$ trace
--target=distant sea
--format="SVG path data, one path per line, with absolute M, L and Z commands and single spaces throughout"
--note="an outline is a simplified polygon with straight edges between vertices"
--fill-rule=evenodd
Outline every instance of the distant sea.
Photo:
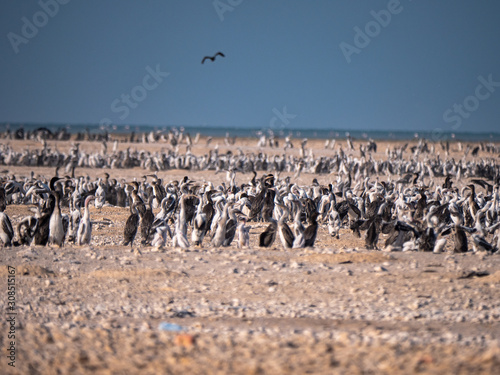
M 75 134 L 79 132 L 89 132 L 93 134 L 108 132 L 109 133 L 123 134 L 136 133 L 162 132 L 166 133 L 172 130 L 181 130 L 194 137 L 197 133 L 206 136 L 223 137 L 227 134 L 231 137 L 252 137 L 256 138 L 263 134 L 269 135 L 271 129 L 254 127 L 226 127 L 205 125 L 201 126 L 175 125 L 156 126 L 150 125 L 117 125 L 101 126 L 97 124 L 74 124 L 70 125 L 54 124 L 28 124 L 0 123 L 0 133 L 8 130 L 15 131 L 21 127 L 26 131 L 32 131 L 39 128 L 46 128 L 53 132 L 64 128 L 70 133 Z M 439 130 L 431 131 L 369 130 L 327 129 L 317 129 L 313 128 L 299 129 L 289 128 L 291 129 L 274 130 L 274 135 L 280 138 L 287 136 L 294 138 L 323 139 L 344 139 L 348 137 L 355 139 L 392 140 L 404 140 L 425 139 L 433 141 L 459 140 L 464 141 L 489 141 L 500 142 L 500 132 L 482 133 L 452 132 Z

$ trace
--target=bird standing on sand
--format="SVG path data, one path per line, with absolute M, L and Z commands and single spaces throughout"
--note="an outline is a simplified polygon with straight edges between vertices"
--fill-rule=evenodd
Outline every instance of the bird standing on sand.
M 236 231 L 237 233 L 238 240 L 237 245 L 238 248 L 249 247 L 249 231 L 250 227 L 246 225 L 246 218 L 242 217 L 244 218 L 241 218 Z
M 212 245 L 217 248 L 223 245 L 224 239 L 225 241 L 226 231 L 226 227 L 228 219 L 228 210 L 229 202 L 227 202 L 224 206 L 220 218 L 217 223 L 216 230 L 213 238 L 212 239 Z
M 208 59 L 212 61 L 213 62 L 217 56 L 225 57 L 225 56 L 222 52 L 218 52 L 213 56 L 205 56 L 202 60 L 201 64 L 205 64 L 203 63 Z
M 441 229 L 437 236 L 434 247 L 433 252 L 433 253 L 438 254 L 443 252 L 447 242 L 447 236 L 451 233 L 452 229 L 452 227 L 447 227 L 445 230 Z
M 264 221 L 270 222 L 265 231 L 260 234 L 259 239 L 259 246 L 262 247 L 271 247 L 275 240 L 277 231 L 277 222 L 274 218 L 270 217 L 266 217 Z
M 213 192 L 214 191 L 210 190 L 205 193 L 206 199 L 206 204 L 203 206 L 202 211 L 206 216 L 206 231 L 210 230 L 215 212 L 214 205 L 211 197 L 212 197 Z
M 142 214 L 140 212 L 141 219 L 141 223 L 140 225 L 141 229 L 141 233 L 142 239 L 141 244 L 145 245 L 150 243 L 154 235 L 153 224 L 155 217 L 154 213 L 152 208 L 153 196 L 150 196 L 148 200 L 148 206 Z
M 35 231 L 33 241 L 35 245 L 39 245 L 46 246 L 49 240 L 50 224 L 50 220 L 56 205 L 55 195 L 50 192 L 55 190 L 55 184 L 59 179 L 58 177 L 54 177 L 50 180 L 49 189 L 43 190 L 44 197 L 42 206 L 38 207 L 38 211 L 36 218 L 38 222 L 38 226 Z M 48 194 L 45 199 L 45 193 L 49 193 Z
M 35 229 L 35 234 L 33 239 L 35 245 L 39 245 L 46 246 L 49 238 L 49 228 L 50 218 L 55 207 L 55 200 L 53 195 L 49 195 L 48 203 L 47 205 L 47 209 L 44 213 L 43 211 L 37 215 L 38 226 L 36 230 Z
M 318 225 L 317 218 L 319 215 L 315 210 L 310 217 L 310 222 L 309 226 L 305 229 L 304 234 L 305 242 L 304 246 L 307 247 L 313 247 L 316 239 L 318 229 Z
M 186 249 L 189 248 L 189 244 L 188 240 L 187 235 L 184 229 L 185 225 L 179 217 L 176 221 L 175 228 L 175 232 L 172 239 L 172 246 L 174 247 L 178 247 Z
M 106 192 L 101 178 L 99 178 L 98 182 L 98 186 L 95 193 L 95 207 L 99 209 L 101 209 L 105 203 L 106 199 Z
M 138 203 L 134 201 L 130 207 L 131 213 L 126 222 L 124 230 L 124 239 L 122 245 L 126 246 L 129 245 L 132 247 L 138 229 L 140 218 L 138 211 L 136 207 Z
M 201 246 L 202 242 L 207 230 L 207 216 L 202 210 L 202 205 L 203 203 L 201 199 L 200 199 L 197 212 L 193 222 L 192 237 L 191 236 L 192 241 L 195 246 Z
M 89 195 L 85 200 L 83 217 L 80 220 L 77 233 L 77 245 L 90 244 L 91 240 L 92 223 L 91 222 L 90 217 L 89 204 L 92 199 L 95 199 L 95 196 Z
M 301 221 L 301 218 L 302 212 L 300 208 L 296 210 L 293 228 L 294 234 L 293 248 L 303 248 L 305 245 L 305 240 L 304 233 L 305 229 Z
M 341 224 L 339 212 L 334 209 L 333 209 L 328 216 L 328 231 L 330 235 L 331 236 L 336 238 L 339 239 L 339 235 Z
M 187 228 L 188 224 L 187 215 L 187 209 L 188 209 L 186 201 L 192 198 L 198 198 L 194 195 L 190 194 L 183 194 L 180 199 L 180 208 L 179 213 L 177 219 L 175 223 L 175 229 L 174 234 L 172 240 L 172 247 L 180 247 L 185 249 L 189 248 L 189 242 L 187 236 Z
M 165 224 L 165 225 L 157 227 L 153 239 L 151 243 L 152 246 L 157 248 L 161 248 L 166 245 L 167 237 L 167 233 L 171 239 L 172 238 L 172 234 L 168 225 Z
M 466 233 L 463 227 L 459 224 L 455 224 L 454 229 L 455 234 L 454 235 L 454 247 L 453 252 L 456 253 L 464 253 L 468 252 L 468 245 Z
M 55 206 L 50 217 L 49 224 L 49 241 L 48 239 L 49 244 L 55 244 L 62 247 L 64 241 L 65 233 L 61 211 L 60 205 L 61 195 L 60 191 L 55 191 L 52 193 L 55 197 Z
M 81 217 L 80 208 L 80 203 L 76 202 L 78 201 L 79 194 L 73 194 L 72 198 L 69 201 L 69 211 L 70 209 L 69 217 L 69 224 L 67 232 L 67 236 L 68 242 L 75 243 Z
M 280 239 L 284 248 L 292 248 L 295 237 L 293 233 L 286 222 L 289 215 L 289 211 L 288 207 L 281 204 L 278 204 L 284 211 L 281 217 L 279 218 L 277 226 L 277 231 Z
M 236 233 L 238 218 L 237 220 L 236 214 L 237 212 L 241 214 L 241 211 L 231 208 L 228 212 L 229 214 L 228 219 L 226 225 L 226 231 L 225 238 L 223 242 L 222 246 L 226 247 L 231 245 Z

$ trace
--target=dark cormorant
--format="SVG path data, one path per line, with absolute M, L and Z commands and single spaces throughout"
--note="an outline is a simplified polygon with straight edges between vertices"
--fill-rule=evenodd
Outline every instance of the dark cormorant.
M 382 219 L 377 215 L 371 219 L 367 220 L 368 224 L 368 226 L 365 239 L 365 245 L 367 249 L 376 249 L 379 236 L 380 227 Z
M 238 222 L 238 220 L 235 214 L 236 213 L 242 214 L 241 211 L 234 209 L 230 209 L 229 212 L 229 220 L 227 221 L 226 228 L 226 233 L 225 238 L 223 244 L 224 247 L 230 246 L 235 236 Z
M 141 238 L 142 236 L 141 244 L 146 245 L 150 243 L 155 232 L 152 227 L 155 217 L 153 212 L 152 207 L 153 196 L 149 196 L 148 206 L 141 216 Z
M 445 179 L 445 181 L 442 186 L 443 188 L 447 189 L 451 189 L 452 187 L 453 181 L 451 181 L 451 175 L 447 175 Z
M 271 217 L 269 217 L 263 218 L 270 223 L 267 227 L 264 232 L 260 234 L 259 239 L 259 246 L 262 247 L 271 247 L 274 242 L 276 237 L 277 227 L 277 221 Z
M 207 202 L 203 207 L 202 209 L 202 213 L 206 215 L 206 231 L 210 230 L 215 212 L 214 205 L 211 197 L 212 197 L 213 192 L 214 191 L 210 190 L 205 193 Z
M 225 57 L 225 56 L 222 52 L 217 52 L 215 55 L 211 56 L 207 56 L 203 57 L 201 64 L 205 64 L 204 63 L 207 59 L 212 61 L 213 62 L 217 56 Z
M 455 233 L 454 234 L 454 253 L 464 253 L 468 251 L 468 245 L 466 233 L 461 225 L 457 224 L 456 224 L 454 228 Z
M 319 215 L 316 211 L 311 214 L 309 226 L 305 229 L 304 233 L 305 243 L 305 247 L 313 247 L 316 239 L 318 227 L 317 218 Z
M 434 250 L 435 244 L 437 238 L 436 234 L 434 230 L 431 226 L 428 226 L 421 234 L 418 240 L 418 250 L 424 252 L 431 252 Z
M 273 213 L 275 205 L 274 201 L 276 194 L 275 188 L 269 188 L 266 193 L 261 211 L 262 218 L 263 217 L 271 217 Z
M 137 202 L 134 202 L 130 207 L 131 214 L 128 218 L 125 225 L 124 232 L 124 239 L 122 245 L 126 246 L 130 244 L 131 248 L 133 245 L 133 243 L 138 230 L 140 218 L 137 208 Z
M 49 224 L 50 218 L 55 207 L 55 199 L 49 199 L 46 201 L 47 205 L 43 211 L 38 219 L 38 227 L 36 231 L 35 230 L 34 243 L 36 245 L 40 245 L 44 246 L 47 244 L 49 236 Z M 50 197 L 54 197 L 51 194 Z

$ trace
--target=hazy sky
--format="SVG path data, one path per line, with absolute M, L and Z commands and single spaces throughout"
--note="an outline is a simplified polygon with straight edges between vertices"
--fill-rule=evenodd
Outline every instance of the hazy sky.
M 119 124 L 252 126 L 298 129 L 308 128 L 432 130 L 438 128 L 460 132 L 500 131 L 500 4 L 498 0 L 468 1 L 446 0 L 357 1 L 255 0 L 72 0 L 0 1 L 0 122 L 115 123 Z M 202 57 L 222 50 L 226 57 L 200 64 Z

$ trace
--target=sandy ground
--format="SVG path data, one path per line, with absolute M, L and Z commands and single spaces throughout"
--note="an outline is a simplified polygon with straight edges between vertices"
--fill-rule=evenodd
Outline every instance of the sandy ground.
M 112 225 L 95 224 L 91 246 L 35 247 L 0 248 L 0 309 L 3 315 L 0 333 L 0 372 L 10 374 L 108 374 L 207 373 L 242 374 L 321 373 L 368 374 L 373 373 L 500 374 L 500 256 L 483 253 L 443 254 L 389 252 L 363 249 L 365 240 L 356 238 L 344 228 L 338 240 L 330 237 L 325 226 L 321 226 L 315 248 L 284 250 L 278 242 L 270 250 L 257 247 L 257 235 L 265 229 L 263 224 L 251 223 L 251 245 L 249 249 L 203 247 L 186 250 L 167 248 L 160 251 L 136 244 L 133 248 L 120 246 L 128 208 L 105 207 L 100 210 L 91 207 L 92 220 L 103 223 L 108 218 Z M 15 339 L 9 339 L 7 274 L 15 268 Z M 223 181 L 226 175 L 210 172 L 170 171 L 158 173 L 166 182 L 186 175 L 195 180 Z M 6 210 L 14 225 L 30 213 L 29 206 L 10 206 Z M 145 170 L 108 170 L 112 178 L 141 178 Z M 315 176 L 322 183 L 329 183 L 336 176 L 326 175 L 317 176 L 303 173 L 297 182 L 308 185 Z M 2 174 L 29 176 L 31 167 L 6 167 Z M 8 366 L 9 341 L 15 341 L 15 368 Z M 104 170 L 78 169 L 76 173 L 93 177 L 104 174 Z M 245 150 L 254 150 L 255 140 L 245 140 L 238 144 Z M 324 154 L 323 142 L 311 142 L 316 155 Z M 37 175 L 51 177 L 53 169 L 41 168 L 34 171 Z M 247 182 L 252 176 L 237 174 L 237 183 Z M 62 151 L 69 143 L 48 143 Z M 207 152 L 203 141 L 192 152 Z M 16 147 L 40 147 L 35 143 L 26 145 L 11 143 Z M 379 158 L 384 154 L 386 144 L 379 144 Z M 120 143 L 119 147 L 145 147 Z M 82 147 L 99 147 L 82 142 Z M 220 141 L 220 152 L 226 152 Z M 167 145 L 148 145 L 161 148 Z

